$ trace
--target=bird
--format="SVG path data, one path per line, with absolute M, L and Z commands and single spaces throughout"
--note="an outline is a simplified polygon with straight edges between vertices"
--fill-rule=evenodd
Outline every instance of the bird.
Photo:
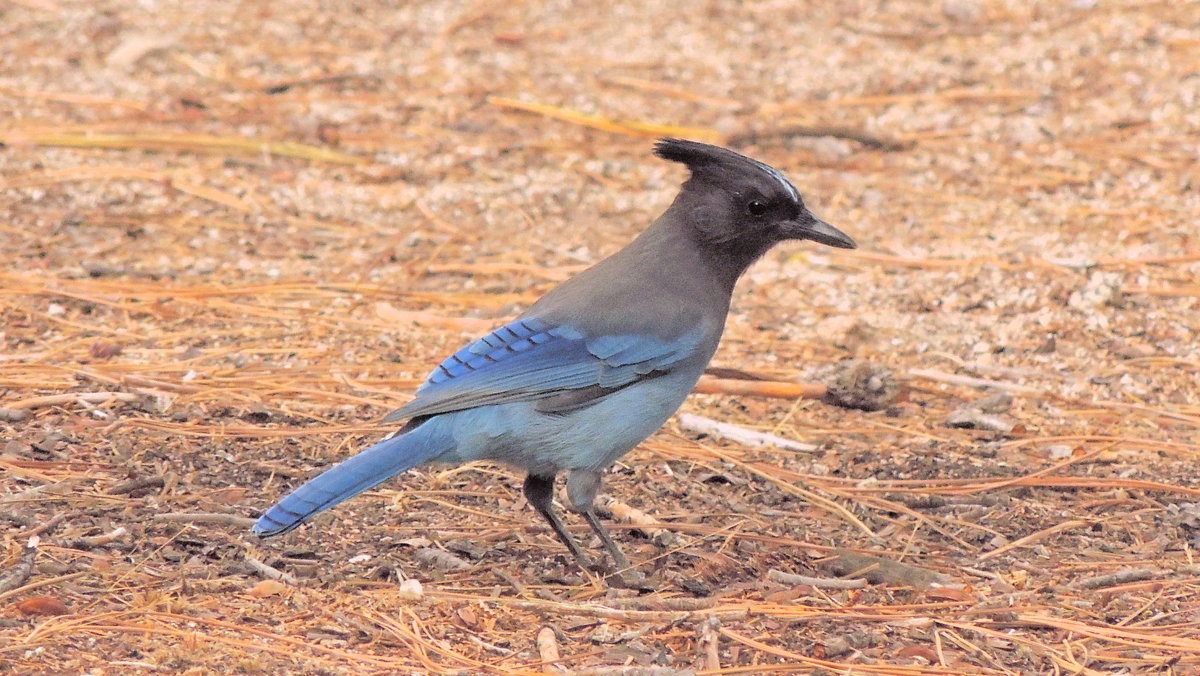
M 813 214 L 794 185 L 777 169 L 724 147 L 675 138 L 663 138 L 653 148 L 658 158 L 683 164 L 689 172 L 673 202 L 652 224 L 622 249 L 552 289 L 513 320 L 452 354 L 435 368 L 408 403 L 383 418 L 384 424 L 407 420 L 396 432 L 307 481 L 262 514 L 251 528 L 263 538 L 288 532 L 317 514 L 410 469 L 430 463 L 455 465 L 480 460 L 496 461 L 524 472 L 523 494 L 582 568 L 598 571 L 553 508 L 555 477 L 565 473 L 569 508 L 583 516 L 617 567 L 613 575 L 633 568 L 593 510 L 604 472 L 673 416 L 703 374 L 721 339 L 736 281 L 749 266 L 777 244 L 789 240 L 808 240 L 831 247 L 856 248 L 852 238 Z

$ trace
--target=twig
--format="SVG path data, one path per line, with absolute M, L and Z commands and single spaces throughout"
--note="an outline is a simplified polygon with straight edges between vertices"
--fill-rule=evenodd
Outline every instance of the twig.
M 128 530 L 123 527 L 118 527 L 111 531 L 100 535 L 77 538 L 61 543 L 62 546 L 71 549 L 86 550 L 106 546 L 123 538 L 128 534 Z
M 605 599 L 606 605 L 615 608 L 623 608 L 659 611 L 665 610 L 676 611 L 691 611 L 706 610 L 714 607 L 718 600 L 713 597 L 670 597 L 664 598 L 651 595 L 642 597 L 614 598 Z
M 244 560 L 248 567 L 252 569 L 255 573 L 266 579 L 274 580 L 294 585 L 298 584 L 298 580 L 292 575 L 273 567 L 258 559 L 249 555 L 245 555 Z
M 910 494 L 895 493 L 897 494 L 886 494 L 884 498 L 890 501 L 899 502 L 913 509 L 936 509 L 949 506 L 971 506 L 994 507 L 1004 502 L 1006 498 L 1002 496 L 990 495 L 962 495 Z
M 496 568 L 492 571 L 504 581 L 512 587 L 516 594 L 521 595 L 525 594 L 526 588 L 519 580 L 502 568 Z
M 597 502 L 597 507 L 608 511 L 614 521 L 621 523 L 629 523 L 639 527 L 644 534 L 663 546 L 674 546 L 678 537 L 674 532 L 661 528 L 658 520 L 643 511 L 630 506 L 610 496 L 604 495 Z
M 697 393 L 714 394 L 724 394 L 789 399 L 820 399 L 826 395 L 828 388 L 824 383 L 795 383 L 765 380 L 747 380 L 722 378 L 706 375 L 701 377 L 693 391 Z
M 814 444 L 802 443 L 771 434 L 756 431 L 693 414 L 680 414 L 678 418 L 680 427 L 684 430 L 692 433 L 725 439 L 752 447 L 773 446 L 786 450 L 809 452 L 816 450 L 818 446 Z
M 1000 574 L 967 566 L 960 566 L 959 569 L 967 573 L 981 578 L 994 580 L 997 581 L 1004 581 L 1004 577 Z
M 132 493 L 145 488 L 165 486 L 165 479 L 161 476 L 150 476 L 131 479 L 115 484 L 108 492 L 109 495 L 120 495 Z
M 38 546 L 40 540 L 36 535 L 28 539 L 21 556 L 17 563 L 10 572 L 0 579 L 0 594 L 21 586 L 25 583 L 32 574 Z
M 557 671 L 562 669 L 557 663 L 561 658 L 555 630 L 549 626 L 543 626 L 539 631 L 536 637 L 536 643 L 540 659 L 543 664 L 549 665 Z
M 1162 571 L 1158 571 L 1148 568 L 1135 568 L 1118 571 L 1114 573 L 1078 580 L 1067 586 L 1070 588 L 1083 590 L 1087 589 L 1095 589 L 1113 586 L 1126 583 L 1152 579 L 1160 575 Z
M 30 398 L 9 403 L 7 408 L 18 410 L 29 410 L 43 407 L 75 403 L 80 404 L 100 404 L 115 401 L 133 402 L 141 399 L 141 395 L 121 392 L 95 392 L 89 393 L 76 392 L 70 393 L 43 396 Z
M 241 527 L 246 529 L 254 525 L 255 519 L 231 514 L 217 513 L 170 513 L 154 515 L 151 520 L 162 522 L 191 523 L 206 523 Z
M 1045 394 L 1041 389 L 1009 382 L 947 373 L 929 369 L 912 369 L 908 373 L 912 376 L 949 384 L 980 388 L 993 388 L 1026 395 L 1038 395 Z
M 864 578 L 842 579 L 813 577 L 789 573 L 770 568 L 767 574 L 767 578 L 772 581 L 787 585 L 808 585 L 816 588 L 837 589 L 854 589 L 865 588 L 868 584 L 868 580 Z
M 50 484 L 45 484 L 31 488 L 21 492 L 0 498 L 0 505 L 3 505 L 32 500 L 40 497 L 45 493 L 53 494 L 59 489 L 67 488 L 73 479 L 65 479 L 65 480 Z
M 27 532 L 21 534 L 21 537 L 29 537 L 45 535 L 52 531 L 66 519 L 70 515 L 67 513 L 61 513 L 56 515 L 46 522 L 41 524 Z

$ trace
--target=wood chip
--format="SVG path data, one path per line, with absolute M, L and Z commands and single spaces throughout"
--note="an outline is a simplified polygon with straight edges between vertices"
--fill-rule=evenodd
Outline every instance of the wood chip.
M 800 452 L 810 452 L 817 449 L 817 445 L 790 440 L 776 435 L 752 430 L 693 414 L 684 413 L 678 415 L 679 426 L 685 431 L 695 434 L 711 436 L 718 439 L 723 439 L 752 447 L 769 446 Z

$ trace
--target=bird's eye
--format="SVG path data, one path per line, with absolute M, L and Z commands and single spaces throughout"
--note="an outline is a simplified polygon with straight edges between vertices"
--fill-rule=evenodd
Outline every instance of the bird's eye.
M 757 216 L 763 216 L 767 211 L 767 207 L 764 202 L 757 200 L 752 200 L 747 206 L 747 210 L 750 215 Z

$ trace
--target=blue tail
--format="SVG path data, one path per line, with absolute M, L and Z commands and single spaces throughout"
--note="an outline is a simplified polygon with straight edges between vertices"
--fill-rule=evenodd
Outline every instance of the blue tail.
M 302 485 L 265 512 L 252 527 L 251 531 L 262 538 L 289 532 L 314 515 L 375 486 L 400 473 L 429 461 L 451 448 L 452 444 L 432 433 L 431 425 L 421 425 L 384 440 L 341 462 Z

